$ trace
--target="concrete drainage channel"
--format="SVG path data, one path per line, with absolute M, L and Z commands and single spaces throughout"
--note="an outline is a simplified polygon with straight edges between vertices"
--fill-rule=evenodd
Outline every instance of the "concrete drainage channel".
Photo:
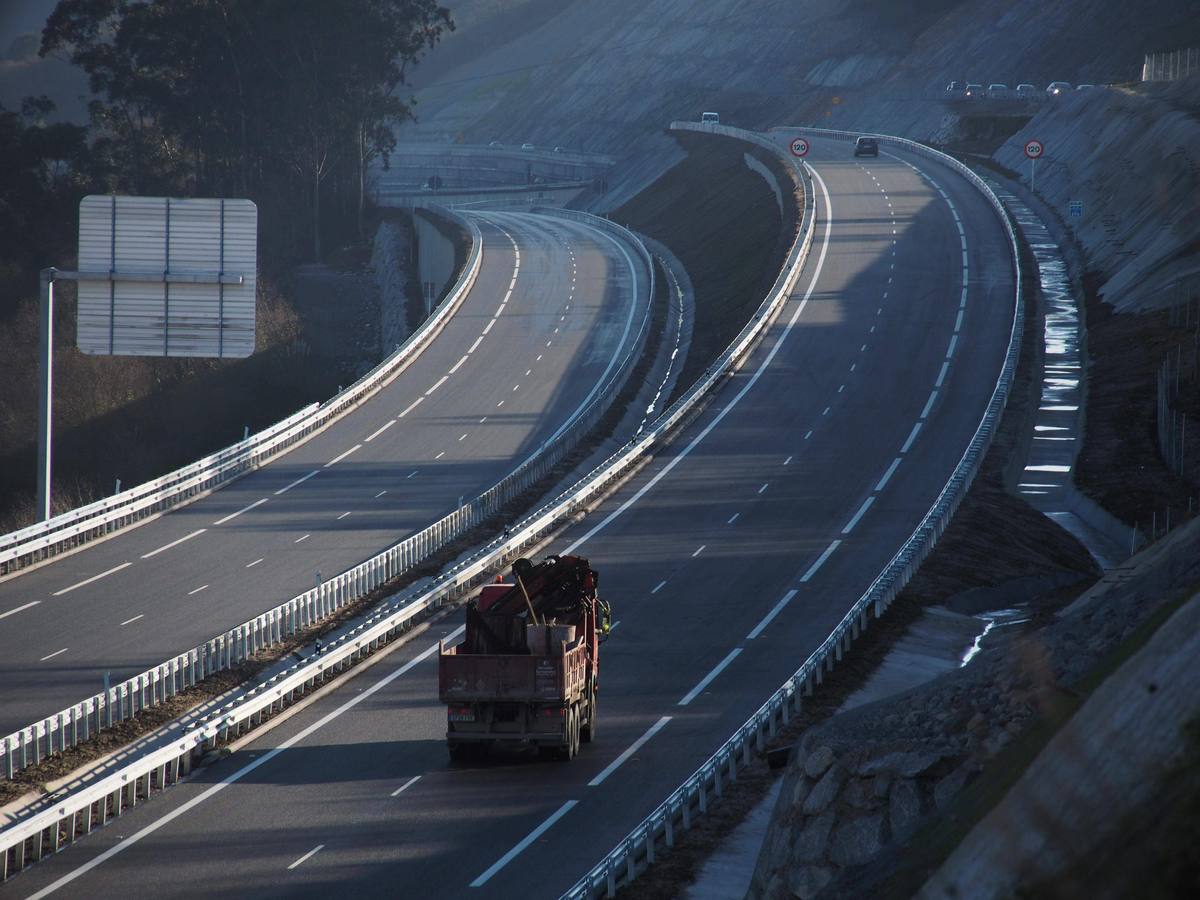
M 810 695 L 874 618 L 880 618 L 933 549 L 968 490 L 991 443 L 1009 395 L 1018 360 L 1024 319 L 1018 245 L 1009 214 L 988 185 L 967 167 L 948 156 L 919 143 L 891 136 L 875 135 L 881 142 L 939 160 L 966 178 L 988 199 L 1008 234 L 1015 276 L 1014 316 L 1004 363 L 986 410 L 968 446 L 940 494 L 906 542 L 822 644 L 716 752 L 563 896 L 572 900 L 615 895 L 619 888 L 632 882 L 654 862 L 659 848 L 673 848 L 678 834 L 689 829 L 696 818 L 706 814 L 710 805 L 720 800 L 725 784 L 736 782 L 739 769 L 749 764 L 755 753 L 763 753 L 769 740 L 799 711 L 804 697 Z M 859 133 L 799 128 L 777 130 L 845 141 L 857 140 Z M 734 129 L 707 123 L 672 123 L 672 128 L 728 135 Z M 783 153 L 780 144 L 770 144 L 775 153 Z
M 782 307 L 797 280 L 813 238 L 812 191 L 807 189 L 804 219 L 776 283 L 749 323 L 688 391 L 632 440 L 571 487 L 475 554 L 443 572 L 432 587 L 414 590 L 383 606 L 325 647 L 319 654 L 289 667 L 201 720 L 167 744 L 68 795 L 0 831 L 0 881 L 69 844 L 144 799 L 184 778 L 196 759 L 275 716 L 337 674 L 357 664 L 437 610 L 458 599 L 512 558 L 537 544 L 618 487 L 648 456 L 649 451 L 665 442 L 699 410 L 714 387 L 739 368 Z M 751 132 L 728 129 L 729 136 L 774 148 L 769 140 Z M 371 578 L 355 570 L 355 578 L 369 585 Z M 269 621 L 278 626 L 278 616 Z

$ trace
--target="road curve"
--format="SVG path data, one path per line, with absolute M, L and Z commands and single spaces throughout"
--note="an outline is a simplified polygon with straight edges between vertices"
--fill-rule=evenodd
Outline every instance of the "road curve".
M 116 683 L 239 623 L 364 559 L 452 511 L 461 498 L 470 499 L 495 483 L 531 454 L 577 412 L 638 332 L 648 278 L 632 252 L 603 232 L 575 222 L 524 213 L 493 213 L 478 218 L 483 236 L 483 262 L 474 287 L 446 328 L 410 366 L 376 396 L 303 445 L 208 497 L 82 551 L 0 583 L 0 736 L 100 691 L 106 670 Z M 635 284 L 643 302 L 634 303 Z
M 55 887 L 61 896 L 89 896 L 130 890 L 183 897 L 198 883 L 213 891 L 317 897 L 338 889 L 365 896 L 557 897 L 706 759 L 819 644 L 916 525 L 941 489 L 979 422 L 1001 366 L 1012 322 L 1013 265 L 1001 225 L 983 198 L 954 173 L 929 160 L 901 155 L 854 161 L 846 144 L 813 141 L 818 213 L 814 246 L 795 293 L 747 365 L 671 446 L 553 548 L 590 557 L 618 622 L 604 649 L 599 737 L 571 764 L 541 763 L 529 755 L 495 755 L 488 762 L 456 767 L 447 762 L 433 656 L 438 630 L 397 650 L 387 660 L 303 709 L 229 758 L 20 877 L 23 894 Z

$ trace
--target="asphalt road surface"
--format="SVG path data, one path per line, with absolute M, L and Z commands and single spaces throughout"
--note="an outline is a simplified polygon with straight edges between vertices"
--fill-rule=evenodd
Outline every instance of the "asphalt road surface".
M 499 481 L 572 418 L 625 353 L 644 316 L 648 275 L 631 250 L 599 230 L 553 217 L 496 212 L 480 219 L 484 249 L 481 269 L 473 289 L 440 335 L 403 373 L 368 402 L 287 455 L 203 499 L 102 543 L 0 583 L 0 737 L 102 690 L 106 670 L 115 684 L 303 592 L 320 576 L 330 578 L 438 519 Z
M 307 707 L 234 755 L 16 879 L 8 890 L 25 896 L 50 887 L 67 896 L 225 894 L 319 897 L 337 891 L 362 896 L 556 897 L 566 890 L 707 758 L 817 647 L 903 542 L 938 494 L 978 425 L 1001 366 L 1013 314 L 1013 262 L 998 218 L 974 188 L 941 165 L 920 158 L 853 160 L 847 144 L 816 141 L 809 158 L 816 170 L 818 213 L 813 249 L 793 297 L 744 370 L 665 452 L 553 548 L 590 557 L 618 623 L 602 652 L 598 738 L 572 763 L 539 762 L 534 754 L 495 753 L 486 762 L 450 765 L 444 743 L 445 715 L 436 698 L 436 638 L 460 624 L 457 616 Z

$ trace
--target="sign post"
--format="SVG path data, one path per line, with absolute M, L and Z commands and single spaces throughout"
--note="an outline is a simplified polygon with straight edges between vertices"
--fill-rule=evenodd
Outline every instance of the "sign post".
M 1030 186 L 1031 191 L 1035 190 L 1035 172 L 1036 162 L 1044 153 L 1045 148 L 1043 141 L 1036 139 L 1029 139 L 1024 146 L 1024 154 L 1029 158 L 1031 167 Z
M 793 155 L 799 158 L 805 157 L 809 151 L 810 147 L 809 143 L 805 138 L 797 137 L 790 142 L 790 150 Z
M 38 515 L 42 522 L 51 516 L 54 281 L 78 281 L 77 345 L 84 354 L 243 358 L 254 351 L 255 300 L 257 265 L 257 209 L 253 201 L 237 199 L 187 199 L 91 195 L 80 201 L 78 254 L 79 271 L 62 271 L 52 267 L 41 271 Z

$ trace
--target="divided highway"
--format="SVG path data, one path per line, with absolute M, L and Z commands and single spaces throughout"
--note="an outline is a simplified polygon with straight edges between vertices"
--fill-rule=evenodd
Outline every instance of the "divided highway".
M 478 215 L 483 238 L 482 267 L 471 293 L 433 344 L 371 400 L 288 454 L 210 496 L 82 551 L 0 583 L 0 736 L 101 690 L 105 671 L 116 683 L 288 599 L 429 524 L 496 483 L 559 431 L 584 407 L 629 349 L 646 311 L 648 275 L 634 252 L 607 234 L 579 223 L 521 213 Z
M 101 896 L 131 891 L 181 897 L 196 891 L 297 897 L 351 891 L 357 896 L 557 897 L 701 764 L 824 639 L 929 509 L 977 427 L 1003 360 L 1013 317 L 1013 264 L 1003 230 L 988 202 L 956 174 L 922 157 L 852 160 L 848 144 L 816 140 L 811 155 L 818 208 L 813 247 L 795 293 L 743 370 L 720 390 L 709 408 L 648 466 L 551 549 L 590 557 L 617 624 L 603 651 L 598 737 L 569 765 L 512 753 L 469 765 L 450 765 L 444 745 L 444 709 L 437 703 L 436 638 L 456 631 L 457 616 L 399 649 L 342 687 L 311 702 L 244 749 L 31 870 L 7 887 L 24 895 Z

